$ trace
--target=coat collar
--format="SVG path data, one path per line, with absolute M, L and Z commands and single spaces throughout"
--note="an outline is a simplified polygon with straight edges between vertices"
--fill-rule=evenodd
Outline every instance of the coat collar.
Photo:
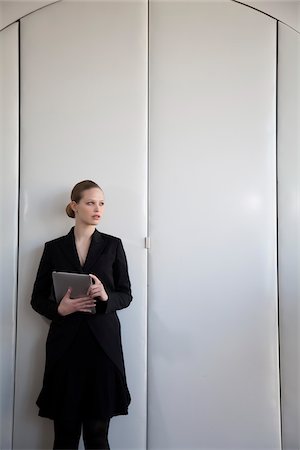
M 75 243 L 74 227 L 72 227 L 69 233 L 66 235 L 64 240 L 62 240 L 61 245 L 63 251 L 65 255 L 76 271 L 80 273 L 89 273 L 94 264 L 96 263 L 100 256 L 105 246 L 105 240 L 102 235 L 96 228 L 91 238 L 91 242 L 85 262 L 83 266 L 81 266 Z

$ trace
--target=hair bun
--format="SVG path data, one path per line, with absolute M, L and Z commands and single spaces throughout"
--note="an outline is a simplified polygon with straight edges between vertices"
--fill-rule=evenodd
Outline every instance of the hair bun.
M 75 218 L 75 214 L 72 208 L 71 207 L 71 202 L 67 205 L 66 210 L 66 214 L 71 218 Z

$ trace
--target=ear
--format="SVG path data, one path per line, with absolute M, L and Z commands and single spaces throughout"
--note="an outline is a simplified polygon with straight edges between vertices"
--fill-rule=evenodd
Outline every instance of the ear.
M 77 211 L 77 203 L 75 201 L 71 201 L 70 205 L 72 210 L 73 210 L 75 214 Z

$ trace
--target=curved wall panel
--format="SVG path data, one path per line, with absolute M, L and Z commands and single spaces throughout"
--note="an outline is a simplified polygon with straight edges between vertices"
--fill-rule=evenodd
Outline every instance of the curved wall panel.
M 282 406 L 283 450 L 296 450 L 300 448 L 300 432 L 299 428 L 300 410 L 300 392 L 299 379 L 300 367 L 299 338 L 300 316 L 299 301 L 300 287 L 299 283 L 300 277 L 300 206 L 299 202 L 300 192 L 300 133 L 299 129 L 300 97 L 299 67 L 300 61 L 300 34 L 279 23 L 278 80 L 278 202 L 278 215 L 279 271 L 280 355 Z
M 14 24 L 0 33 L 0 180 L 1 202 L 0 227 L 0 287 L 1 291 L 0 300 L 0 437 L 0 449 L 11 449 L 13 414 L 14 372 L 16 320 L 17 264 L 18 226 L 18 176 L 19 154 L 19 94 L 18 61 L 18 24 Z
M 234 2 L 154 2 L 150 2 L 150 223 L 151 245 L 149 264 L 149 350 L 148 449 L 178 449 L 279 450 L 280 442 L 276 270 L 275 76 L 276 70 L 276 21 Z M 34 402 L 41 386 L 44 363 L 45 339 L 49 324 L 32 311 L 29 304 L 32 285 L 44 242 L 67 231 L 73 223 L 63 215 L 70 189 L 79 179 L 94 178 L 104 187 L 107 203 L 106 216 L 99 229 L 122 238 L 127 252 L 135 299 L 129 309 L 120 313 L 129 386 L 133 397 L 129 416 L 113 419 L 110 432 L 110 441 L 113 449 L 144 449 L 146 445 L 146 254 L 144 247 L 147 214 L 146 193 L 147 153 L 146 145 L 147 25 L 147 6 L 145 2 L 59 2 L 21 20 L 22 118 L 19 288 L 14 450 L 51 448 L 52 434 L 51 422 L 38 417 Z M 16 250 L 17 222 L 17 152 L 15 148 L 8 158 L 16 174 L 11 191 L 15 229 L 10 228 L 11 248 Z M 298 411 L 292 402 L 284 418 L 287 428 L 289 415 Z M 11 270 L 12 285 L 15 294 L 16 271 Z M 6 337 L 13 344 L 14 327 Z M 10 59 L 18 55 L 12 45 Z M 4 439 L 11 433 L 9 420 Z M 11 256 L 12 268 L 16 261 L 16 252 Z M 7 308 L 12 319 L 14 306 Z
M 35 1 L 26 0 L 19 1 L 21 0 L 13 0 L 5 1 L 5 0 L 0 2 L 0 29 L 6 27 L 24 16 L 33 12 L 52 3 L 55 3 L 55 1 L 45 1 L 41 0 Z M 55 0 L 60 1 L 62 0 Z
M 52 424 L 46 419 L 38 418 L 35 400 L 41 387 L 44 363 L 45 339 L 49 324 L 35 313 L 29 305 L 32 287 L 44 242 L 67 232 L 73 223 L 63 212 L 69 200 L 70 189 L 79 179 L 94 179 L 102 186 L 106 195 L 106 215 L 98 229 L 122 238 L 128 258 L 134 298 L 130 308 L 119 313 L 122 327 L 126 368 L 132 399 L 129 416 L 114 418 L 110 428 L 110 439 L 112 448 L 132 449 L 145 447 L 146 429 L 146 251 L 143 246 L 146 233 L 146 137 L 147 5 L 140 2 L 60 2 L 32 14 L 21 21 L 21 112 L 22 126 L 21 167 L 19 295 L 15 424 L 14 449 L 33 449 L 50 448 L 52 444 Z
M 249 6 L 255 8 L 260 11 L 270 15 L 278 20 L 299 31 L 300 31 L 300 4 L 299 0 L 254 0 L 240 1 L 239 2 Z
M 262 14 L 233 2 L 153 2 L 150 6 L 150 222 L 151 246 L 149 264 L 149 432 L 149 449 L 212 449 L 245 450 L 280 449 L 280 439 L 276 250 L 276 22 Z

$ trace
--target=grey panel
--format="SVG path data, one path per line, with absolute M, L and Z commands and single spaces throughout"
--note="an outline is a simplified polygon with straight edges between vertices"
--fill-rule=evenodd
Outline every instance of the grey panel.
M 0 300 L 0 446 L 3 450 L 11 448 L 13 413 L 14 374 L 16 322 L 15 324 L 16 310 L 17 266 L 18 216 L 18 172 L 19 146 L 18 142 L 19 128 L 18 55 L 18 24 L 14 24 L 0 33 L 0 180 L 1 202 L 0 227 L 0 287 L 1 291 Z
M 81 179 L 95 179 L 104 189 L 106 200 L 106 214 L 98 229 L 122 238 L 128 258 L 134 298 L 131 307 L 118 313 L 121 321 L 128 382 L 133 399 L 128 416 L 113 418 L 110 428 L 111 448 L 133 449 L 145 448 L 146 434 L 146 251 L 143 244 L 146 231 L 146 149 L 147 39 L 147 4 L 140 2 L 60 2 L 30 15 L 21 21 L 22 124 L 21 199 L 20 232 L 20 288 L 19 293 L 15 433 L 15 449 L 33 449 L 50 448 L 52 444 L 52 422 L 38 417 L 35 401 L 41 387 L 44 363 L 45 339 L 49 324 L 35 313 L 29 304 L 32 286 L 44 241 L 66 233 L 74 223 L 64 213 L 72 186 Z
M 300 103 L 300 35 L 284 25 L 279 24 L 278 75 L 278 202 L 279 224 L 279 275 L 280 353 L 282 408 L 283 446 L 284 450 L 296 450 L 300 448 L 300 432 L 299 428 L 300 412 L 300 392 L 299 379 L 300 367 L 299 340 L 300 312 L 299 308 L 300 252 L 300 206 L 299 202 L 300 194 L 300 136 L 299 125 Z
M 263 450 L 280 448 L 280 434 L 276 247 L 276 22 L 262 14 L 232 2 L 154 2 L 150 3 L 150 228 L 151 242 L 149 274 L 149 449 L 210 449 Z

